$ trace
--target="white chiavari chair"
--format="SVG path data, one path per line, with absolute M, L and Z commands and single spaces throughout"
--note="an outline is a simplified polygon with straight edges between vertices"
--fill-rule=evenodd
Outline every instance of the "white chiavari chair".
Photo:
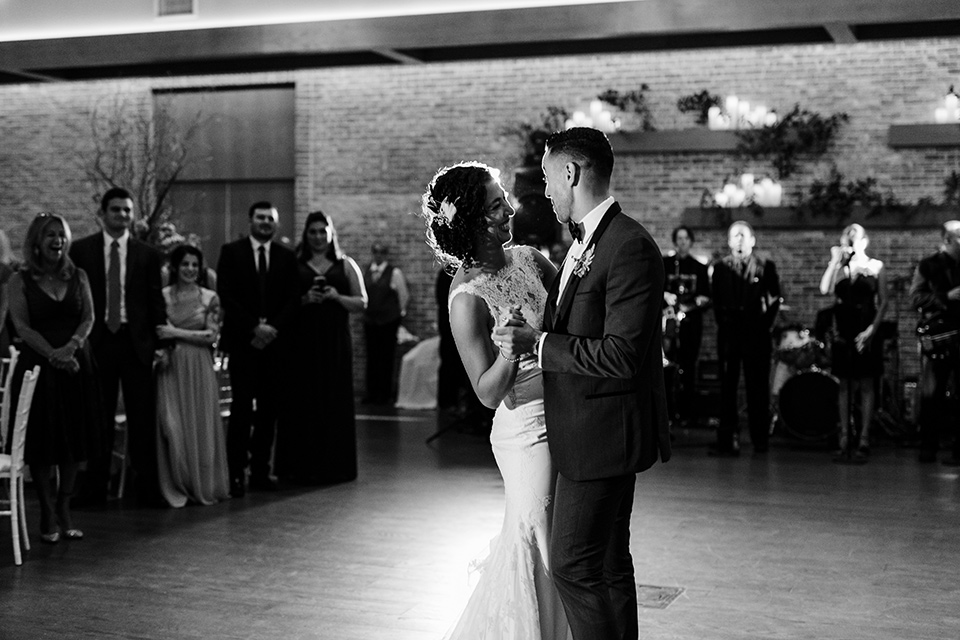
M 0 516 L 10 516 L 15 565 L 21 565 L 21 534 L 23 547 L 29 551 L 30 547 L 27 531 L 24 497 L 24 454 L 26 430 L 35 389 L 40 370 L 39 364 L 31 371 L 25 372 L 18 400 L 14 423 L 10 433 L 11 439 L 10 454 L 0 453 L 0 481 L 7 480 L 8 500 L 0 500 L 8 505 L 10 509 L 0 510 Z

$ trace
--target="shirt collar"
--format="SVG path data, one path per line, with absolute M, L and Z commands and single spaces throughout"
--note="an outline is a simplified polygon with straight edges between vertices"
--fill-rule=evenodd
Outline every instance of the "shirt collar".
M 262 245 L 267 253 L 269 252 L 272 239 L 265 242 L 261 242 L 252 236 L 249 236 L 254 251 L 256 252 Z
M 106 247 L 110 247 L 113 241 L 116 240 L 118 243 L 120 249 L 126 249 L 130 235 L 129 231 L 125 230 L 123 234 L 119 238 L 115 238 L 110 235 L 104 231 L 103 234 L 104 239 L 104 243 Z
M 580 222 L 583 226 L 583 243 L 588 242 L 592 236 L 606 212 L 614 202 L 614 198 L 609 196 L 589 212 Z

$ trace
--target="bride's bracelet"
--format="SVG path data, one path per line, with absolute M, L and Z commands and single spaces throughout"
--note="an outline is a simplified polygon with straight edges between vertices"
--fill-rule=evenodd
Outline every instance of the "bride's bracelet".
M 519 362 L 521 358 L 519 357 L 512 359 L 505 356 L 502 350 L 503 349 L 499 349 L 500 356 L 506 361 L 511 363 L 515 363 Z

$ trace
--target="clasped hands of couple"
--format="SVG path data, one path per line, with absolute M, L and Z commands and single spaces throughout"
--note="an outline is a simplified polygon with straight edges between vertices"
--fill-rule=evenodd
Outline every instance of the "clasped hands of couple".
M 523 355 L 534 352 L 535 345 L 539 342 L 542 332 L 530 326 L 523 316 L 519 306 L 512 306 L 509 310 L 509 317 L 499 326 L 495 327 L 491 335 L 492 340 L 503 358 L 511 362 L 519 360 Z

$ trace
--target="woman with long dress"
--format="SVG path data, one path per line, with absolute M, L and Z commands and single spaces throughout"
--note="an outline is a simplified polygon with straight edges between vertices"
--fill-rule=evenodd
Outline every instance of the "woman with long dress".
M 210 505 L 229 497 L 229 478 L 226 453 L 226 438 L 219 407 L 219 385 L 214 368 L 212 348 L 219 335 L 220 302 L 215 292 L 198 284 L 198 277 L 204 273 L 203 255 L 199 249 L 189 245 L 180 245 L 172 252 L 170 262 L 170 285 L 163 289 L 168 322 L 157 327 L 158 338 L 172 343 L 157 366 L 157 402 L 158 428 L 157 433 L 158 471 L 161 494 L 170 506 L 183 507 L 188 501 L 203 505 Z
M 87 274 L 69 259 L 71 232 L 66 220 L 59 215 L 41 214 L 30 223 L 23 246 L 24 263 L 20 271 L 11 276 L 8 286 L 11 319 L 24 345 L 16 366 L 10 398 L 17 402 L 24 372 L 39 365 L 41 370 L 35 390 L 26 432 L 25 455 L 40 502 L 40 534 L 42 543 L 54 544 L 62 539 L 82 540 L 84 533 L 73 525 L 70 504 L 78 469 L 95 449 L 102 418 L 96 374 L 87 339 L 94 323 L 93 301 Z M 54 467 L 60 484 L 56 487 L 51 477 Z M 10 412 L 11 422 L 17 412 L 13 405 Z
M 286 409 L 279 422 L 275 455 L 275 467 L 278 477 L 309 485 L 351 481 L 357 477 L 357 461 L 352 352 L 349 314 L 363 312 L 367 299 L 361 271 L 355 261 L 340 250 L 336 231 L 331 218 L 319 210 L 308 215 L 297 252 L 301 302 L 295 321 L 293 340 L 289 341 L 289 398 Z
M 869 432 L 874 411 L 876 382 L 883 372 L 882 344 L 878 331 L 887 305 L 886 278 L 883 262 L 868 256 L 866 252 L 869 241 L 865 228 L 858 224 L 851 224 L 842 232 L 840 245 L 831 248 L 832 258 L 821 280 L 821 293 L 834 295 L 836 301 L 833 308 L 834 334 L 832 345 L 832 374 L 840 379 L 839 392 L 839 409 L 841 429 L 838 456 L 845 456 L 853 445 L 850 421 L 851 396 L 859 390 L 860 402 L 861 429 L 853 456 L 865 461 L 869 454 Z
M 499 180 L 499 171 L 472 161 L 443 169 L 432 180 L 422 198 L 422 214 L 426 221 L 428 241 L 441 261 L 457 268 L 449 295 L 450 325 L 473 389 L 483 404 L 496 410 L 490 440 L 504 483 L 506 508 L 500 534 L 492 541 L 488 557 L 479 565 L 481 576 L 466 606 L 453 627 L 444 635 L 446 640 L 512 640 L 516 639 L 561 640 L 570 636 L 560 599 L 550 575 L 549 550 L 551 507 L 555 478 L 546 437 L 541 372 L 533 355 L 510 359 L 490 340 L 494 326 L 529 324 L 538 328 L 542 322 L 548 287 L 556 273 L 555 267 L 537 251 L 529 247 L 503 248 L 511 241 L 510 220 L 514 211 Z

